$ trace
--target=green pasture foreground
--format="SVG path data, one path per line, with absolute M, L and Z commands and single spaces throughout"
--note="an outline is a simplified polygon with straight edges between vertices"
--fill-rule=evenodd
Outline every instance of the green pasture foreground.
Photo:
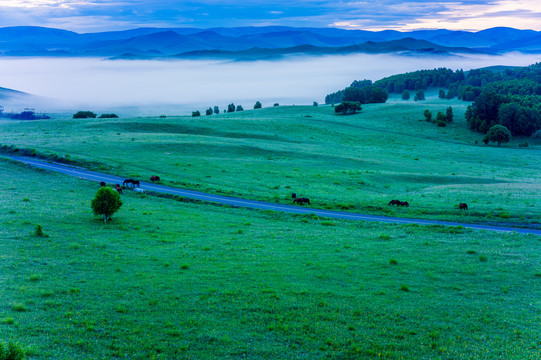
M 122 197 L 124 205 L 108 224 L 91 214 L 90 203 L 98 187 L 95 183 L 37 170 L 0 158 L 0 341 L 13 340 L 27 348 L 31 359 L 404 359 L 537 359 L 541 358 L 541 240 L 539 236 L 477 231 L 462 228 L 431 226 L 407 226 L 333 220 L 200 204 L 134 194 L 128 191 Z M 36 236 L 36 225 L 42 225 L 44 236 Z
M 336 115 L 331 106 L 284 106 L 194 118 L 190 117 L 98 119 L 56 119 L 30 122 L 0 121 L 0 144 L 34 149 L 39 153 L 52 154 L 92 165 L 97 170 L 148 181 L 151 175 L 159 175 L 164 184 L 216 193 L 281 203 L 291 203 L 291 193 L 310 198 L 313 207 L 403 217 L 539 227 L 541 222 L 539 211 L 541 204 L 541 146 L 530 139 L 515 139 L 499 148 L 495 145 L 487 146 L 482 143 L 483 135 L 469 130 L 463 116 L 467 102 L 433 99 L 417 102 L 392 99 L 386 104 L 364 105 L 361 114 L 349 116 Z M 454 109 L 454 122 L 443 129 L 423 120 L 424 109 L 430 109 L 434 115 L 450 106 Z M 387 205 L 393 199 L 410 202 L 410 208 L 398 208 Z M 463 213 L 457 208 L 460 202 L 468 203 L 469 211 Z M 519 147 L 525 140 L 530 142 L 528 147 Z

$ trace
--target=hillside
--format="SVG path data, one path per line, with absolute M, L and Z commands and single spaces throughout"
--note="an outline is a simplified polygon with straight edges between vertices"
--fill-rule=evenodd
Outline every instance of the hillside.
M 29 94 L 22 92 L 14 90 L 1 87 L 0 88 L 0 100 L 8 100 L 16 97 L 20 97 L 29 96 Z
M 0 327 L 4 339 L 16 339 L 34 359 L 108 359 L 245 358 L 263 360 L 287 357 L 293 359 L 437 359 L 535 359 L 539 353 L 541 280 L 539 235 L 471 230 L 460 226 L 390 224 L 331 219 L 312 214 L 296 215 L 219 205 L 170 196 L 139 195 L 125 188 L 121 197 L 123 205 L 106 224 L 89 209 L 101 181 L 90 181 L 16 164 L 0 155 L 0 246 L 3 281 Z M 311 207 L 405 217 L 540 228 L 541 144 L 528 139 L 530 146 L 521 148 L 522 137 L 500 147 L 482 145 L 480 134 L 470 131 L 463 115 L 468 103 L 454 99 L 441 99 L 429 91 L 424 102 L 405 101 L 393 95 L 385 104 L 365 104 L 361 113 L 349 116 L 336 115 L 331 106 L 278 106 L 205 116 L 161 116 L 112 119 L 75 119 L 59 116 L 52 121 L 0 121 L 1 150 L 22 148 L 120 176 L 144 180 L 158 174 L 163 185 L 292 205 L 292 193 L 311 199 Z M 444 129 L 422 120 L 423 110 L 443 111 L 452 106 L 456 119 Z M 394 198 L 410 202 L 409 208 L 388 205 Z M 468 202 L 468 211 L 459 209 L 460 202 Z

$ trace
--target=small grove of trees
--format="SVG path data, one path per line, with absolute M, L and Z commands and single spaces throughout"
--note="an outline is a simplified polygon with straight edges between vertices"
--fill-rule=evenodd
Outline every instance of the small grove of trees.
M 117 191 L 116 191 L 108 187 L 101 186 L 98 190 L 94 198 L 91 202 L 91 206 L 92 210 L 95 215 L 104 215 L 104 222 L 107 222 L 114 213 L 119 210 L 122 205 L 123 204 Z
M 243 111 L 244 110 L 242 106 L 240 105 L 239 104 L 236 108 L 237 113 L 239 111 Z
M 520 135 L 529 136 L 541 128 L 541 96 L 532 96 L 528 95 L 522 96 L 515 95 L 511 96 L 507 95 L 503 95 L 489 90 L 484 89 L 480 94 L 472 105 L 468 107 L 465 116 L 472 130 L 474 130 L 485 133 L 495 125 L 502 125 L 508 128 L 513 136 Z
M 200 111 L 196 110 L 198 111 L 193 111 L 192 113 L 192 117 L 199 117 L 201 115 Z
M 120 117 L 116 114 L 112 113 L 110 114 L 102 114 L 98 117 L 101 118 L 118 118 Z
M 426 109 L 423 114 L 425 118 L 425 121 L 429 122 L 433 122 L 437 123 L 437 125 L 441 127 L 446 127 L 447 123 L 451 123 L 453 120 L 453 112 L 452 107 L 448 107 L 444 114 L 441 110 L 436 114 L 436 118 L 433 118 L 433 116 L 430 110 Z
M 355 114 L 357 110 L 358 111 L 361 111 L 362 109 L 361 103 L 359 102 L 344 101 L 339 104 L 339 105 L 335 106 L 335 113 L 343 113 L 344 115 L 348 115 Z
M 262 107 L 262 105 L 260 101 L 257 101 L 254 105 L 254 107 L 252 108 L 257 109 L 261 109 Z
M 417 91 L 415 96 L 414 97 L 414 101 L 420 101 L 425 100 L 425 94 L 423 90 L 421 89 Z
M 219 114 L 220 112 L 219 108 L 218 106 L 214 106 L 214 110 L 213 108 L 214 114 Z
M 232 103 L 228 105 L 227 112 L 229 113 L 234 112 L 236 108 L 234 104 Z
M 499 125 L 495 125 L 489 129 L 483 140 L 484 144 L 488 144 L 488 142 L 497 142 L 498 146 L 499 148 L 501 144 L 502 143 L 506 143 L 510 141 L 511 137 L 511 132 L 505 126 Z
M 348 87 L 342 90 L 329 94 L 325 98 L 325 104 L 339 103 L 343 101 L 347 101 L 358 102 L 362 104 L 375 103 L 385 103 L 388 98 L 388 91 L 381 87 L 373 85 L 371 80 L 364 80 L 360 81 L 355 81 Z
M 94 113 L 90 111 L 79 111 L 73 115 L 73 119 L 91 118 L 96 118 L 97 115 Z
M 206 111 L 206 115 L 208 116 L 213 114 L 213 109 L 209 107 Z

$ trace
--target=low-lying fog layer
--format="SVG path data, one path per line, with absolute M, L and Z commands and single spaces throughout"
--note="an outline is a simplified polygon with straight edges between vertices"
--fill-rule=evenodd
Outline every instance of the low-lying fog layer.
M 474 68 L 496 65 L 526 66 L 539 61 L 541 57 L 534 55 L 510 54 L 505 56 L 460 56 L 417 57 L 386 55 L 359 55 L 312 57 L 296 57 L 278 61 L 233 62 L 199 60 L 193 61 L 111 61 L 93 58 L 0 58 L 0 86 L 58 100 L 28 105 L 45 112 L 74 109 L 105 110 L 123 109 L 131 115 L 155 115 L 160 113 L 185 114 L 217 105 L 222 109 L 232 102 L 248 110 L 258 99 L 265 106 L 270 106 L 276 102 L 284 105 L 295 104 L 310 104 L 314 101 L 323 103 L 326 94 L 342 89 L 355 80 L 369 79 L 374 81 L 386 76 L 410 71 L 443 67 L 468 70 Z

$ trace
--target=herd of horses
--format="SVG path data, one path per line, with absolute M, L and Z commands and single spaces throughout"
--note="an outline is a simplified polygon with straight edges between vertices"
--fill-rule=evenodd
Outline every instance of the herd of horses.
M 122 189 L 127 187 L 131 187 L 135 192 L 144 193 L 144 190 L 140 188 L 140 181 L 132 179 L 125 179 L 121 188 L 120 184 L 115 184 L 115 190 L 121 194 L 122 194 Z M 297 197 L 296 193 L 292 193 L 293 203 L 295 204 L 302 205 L 306 204 L 311 205 L 309 198 L 303 197 Z M 392 200 L 387 204 L 390 206 L 394 205 L 402 207 L 409 207 L 409 202 L 405 201 L 396 200 Z M 460 203 L 457 207 L 461 210 L 468 210 L 468 205 L 465 203 Z M 157 181 L 161 181 L 160 177 L 155 175 L 151 175 L 150 179 L 153 183 Z M 100 182 L 100 186 L 106 186 L 106 182 Z
M 136 192 L 141 193 L 145 193 L 144 189 L 140 188 L 140 182 L 139 180 L 131 179 L 125 179 L 123 182 L 122 187 L 119 183 L 115 184 L 114 188 L 119 194 L 123 194 L 123 189 L 130 188 L 131 188 Z M 152 175 L 149 180 L 153 182 L 153 183 L 157 181 L 161 181 L 160 177 L 158 176 Z M 107 185 L 104 181 L 101 181 L 99 185 L 103 187 Z

